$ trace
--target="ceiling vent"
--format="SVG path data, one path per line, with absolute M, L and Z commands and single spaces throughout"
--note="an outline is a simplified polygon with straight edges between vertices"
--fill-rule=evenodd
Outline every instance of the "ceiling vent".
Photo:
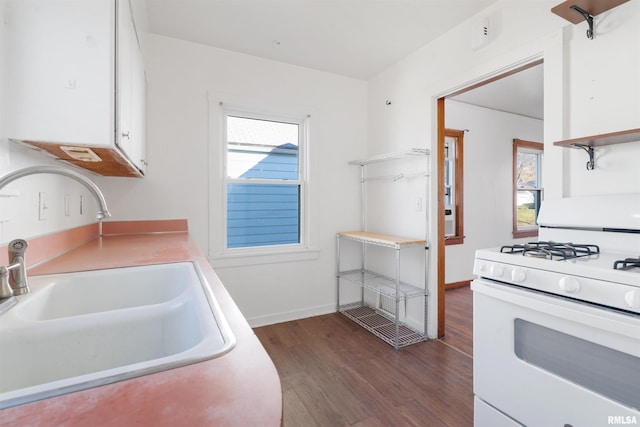
M 489 18 L 482 18 L 474 23 L 472 30 L 472 49 L 476 50 L 486 45 L 489 41 L 490 33 L 489 22 Z

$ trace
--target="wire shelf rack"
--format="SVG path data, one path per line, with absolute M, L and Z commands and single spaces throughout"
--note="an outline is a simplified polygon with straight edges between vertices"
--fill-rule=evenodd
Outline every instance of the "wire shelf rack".
M 403 323 L 399 323 L 396 331 L 396 321 L 371 307 L 360 303 L 346 305 L 341 307 L 340 312 L 347 317 L 371 333 L 397 349 L 406 346 L 427 340 L 426 334 L 415 330 Z
M 338 275 L 344 279 L 381 294 L 391 297 L 408 298 L 416 296 L 423 296 L 428 294 L 426 290 L 401 281 L 396 295 L 396 283 L 395 279 L 367 270 L 358 269 L 342 272 Z

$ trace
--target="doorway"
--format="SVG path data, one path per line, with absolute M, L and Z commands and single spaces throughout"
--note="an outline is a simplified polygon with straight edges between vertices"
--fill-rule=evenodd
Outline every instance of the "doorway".
M 437 131 L 438 144 L 437 157 L 438 213 L 437 217 L 438 231 L 437 245 L 438 249 L 437 270 L 438 302 L 438 337 L 444 337 L 446 329 L 445 317 L 446 309 L 445 302 L 446 284 L 453 282 L 458 285 L 468 283 L 473 279 L 472 269 L 473 254 L 477 248 L 496 246 L 504 243 L 494 242 L 485 242 L 473 235 L 473 227 L 464 227 L 467 236 L 460 236 L 463 243 L 454 249 L 456 258 L 462 259 L 461 267 L 456 267 L 456 273 L 465 274 L 465 278 L 447 278 L 447 248 L 445 244 L 446 214 L 447 207 L 445 189 L 446 181 L 445 166 L 446 162 L 445 139 L 446 130 L 450 128 L 465 129 L 465 151 L 469 151 L 483 142 L 477 129 L 475 135 L 473 126 L 456 126 L 445 120 L 447 111 L 453 110 L 452 106 L 460 104 L 468 111 L 465 117 L 473 117 L 475 108 L 491 110 L 496 113 L 530 118 L 542 121 L 542 101 L 543 91 L 542 72 L 543 60 L 539 59 L 514 68 L 445 95 L 437 100 Z M 474 205 L 473 197 L 478 198 L 477 191 L 465 191 L 465 195 L 471 193 L 472 203 L 465 201 L 465 219 L 472 218 L 478 207 Z M 471 154 L 465 161 L 465 169 L 472 164 L 485 161 Z M 464 175 L 475 181 L 482 177 L 465 172 Z M 486 154 L 491 157 L 492 146 L 488 146 Z M 511 138 L 519 138 L 523 136 L 515 132 Z M 509 178 L 503 185 L 512 185 Z M 504 196 L 510 200 L 504 202 L 512 203 L 511 196 Z M 497 210 L 504 211 L 503 207 L 498 205 Z M 511 228 L 511 220 L 505 226 Z

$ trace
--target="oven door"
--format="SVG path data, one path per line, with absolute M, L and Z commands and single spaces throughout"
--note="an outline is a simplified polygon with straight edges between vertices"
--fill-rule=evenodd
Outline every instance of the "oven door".
M 510 419 L 529 427 L 542 426 L 603 426 L 611 424 L 640 424 L 640 316 L 621 313 L 598 307 L 482 279 L 472 282 L 474 302 L 474 390 L 475 396 L 505 414 Z M 482 421 L 480 412 L 476 418 L 476 427 L 490 426 L 491 422 Z

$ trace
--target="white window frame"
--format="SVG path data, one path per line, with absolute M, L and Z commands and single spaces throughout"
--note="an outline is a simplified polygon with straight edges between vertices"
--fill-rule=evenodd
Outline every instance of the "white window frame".
M 544 191 L 542 179 L 542 172 L 544 156 L 544 146 L 542 143 L 518 139 L 513 139 L 513 184 L 513 217 L 512 232 L 513 238 L 518 238 L 537 237 L 539 229 L 538 224 L 527 227 L 518 226 L 517 221 L 517 199 L 518 191 L 533 191 L 538 192 L 539 204 L 543 203 Z M 525 188 L 520 188 L 517 184 L 517 159 L 518 153 L 528 153 L 535 154 L 539 157 L 536 166 L 536 179 L 539 187 Z M 536 223 L 538 213 L 536 211 Z
M 306 117 L 291 117 L 275 116 L 271 114 L 264 114 L 253 111 L 223 106 L 223 149 L 225 154 L 223 162 L 224 166 L 223 197 L 225 232 L 223 236 L 224 248 L 225 253 L 252 252 L 278 252 L 284 250 L 298 249 L 306 247 L 307 243 L 306 228 L 306 202 Z M 228 248 L 227 235 L 227 191 L 228 185 L 233 183 L 252 184 L 287 185 L 299 185 L 299 243 L 233 248 Z M 229 116 L 251 119 L 292 124 L 298 125 L 298 179 L 294 180 L 280 179 L 234 178 L 229 177 L 227 173 L 228 167 L 227 163 L 228 143 L 226 122 Z
M 282 262 L 302 261 L 317 258 L 319 254 L 315 229 L 311 227 L 309 167 L 309 133 L 311 114 L 301 112 L 301 108 L 261 102 L 243 97 L 237 97 L 209 92 L 210 128 L 210 146 L 214 148 L 210 151 L 209 244 L 209 260 L 214 267 L 225 267 Z M 300 227 L 300 243 L 236 248 L 227 248 L 227 184 L 235 182 L 248 182 L 248 179 L 236 179 L 227 177 L 227 154 L 226 119 L 229 115 L 234 116 L 299 124 L 298 164 L 299 168 L 298 180 L 251 179 L 250 183 L 289 184 L 298 184 L 300 189 L 299 215 Z

